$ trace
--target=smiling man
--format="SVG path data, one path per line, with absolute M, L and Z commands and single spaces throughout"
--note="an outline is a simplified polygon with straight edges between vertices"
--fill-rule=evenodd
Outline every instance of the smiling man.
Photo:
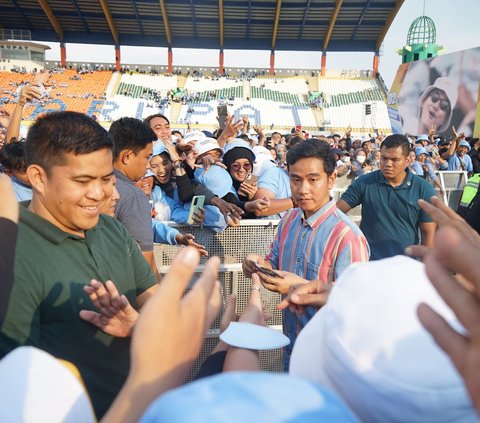
M 96 309 L 84 287 L 94 278 L 102 282 L 114 280 L 120 295 L 124 294 L 135 309 L 142 306 L 156 288 L 156 280 L 135 243 L 122 225 L 112 218 L 101 214 L 111 202 L 114 188 L 112 140 L 100 125 L 85 115 L 73 112 L 50 113 L 38 120 L 30 129 L 26 143 L 27 176 L 33 190 L 32 200 L 20 207 L 19 235 L 16 249 L 15 266 L 15 279 L 0 337 L 0 350 L 3 355 L 19 345 L 31 345 L 47 351 L 56 357 L 73 362 L 79 369 L 99 418 L 104 414 L 125 380 L 129 367 L 129 339 L 109 336 L 79 316 Z
M 410 163 L 408 139 L 402 135 L 389 135 L 383 142 L 380 149 L 380 169 L 360 177 L 353 182 L 337 202 L 337 207 L 345 213 L 358 205 L 362 204 L 362 218 L 360 226 L 368 241 L 371 249 L 371 259 L 376 260 L 402 254 L 407 246 L 419 243 L 419 229 L 421 233 L 421 244 L 427 246 L 432 246 L 436 225 L 428 215 L 421 210 L 417 203 L 420 198 L 429 201 L 435 194 L 432 185 L 425 180 L 413 174 L 408 167 Z
M 329 192 L 332 188 L 336 179 L 335 169 L 336 163 L 328 143 L 314 139 L 302 141 L 287 152 L 287 163 L 293 200 L 297 207 L 286 214 L 280 223 L 269 254 L 264 258 L 258 255 L 248 255 L 243 261 L 243 271 L 248 278 L 256 271 L 254 263 L 270 269 L 278 269 L 280 277 L 272 277 L 258 271 L 262 284 L 268 289 L 286 295 L 290 287 L 302 283 L 319 280 L 326 285 L 335 281 L 343 271 L 353 262 L 368 261 L 369 251 L 367 241 L 357 226 L 337 208 Z M 284 309 L 283 322 L 284 331 L 291 341 L 284 356 L 284 365 L 288 368 L 290 353 L 299 330 L 304 327 L 317 310 L 311 307 L 306 309 L 304 315 L 298 316 L 288 309 Z

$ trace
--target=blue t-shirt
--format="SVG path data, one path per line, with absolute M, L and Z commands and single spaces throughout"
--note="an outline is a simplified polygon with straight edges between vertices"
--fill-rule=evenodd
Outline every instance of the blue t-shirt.
M 275 199 L 291 198 L 291 193 L 289 177 L 287 171 L 284 169 L 276 166 L 268 169 L 261 174 L 258 181 L 258 189 L 262 188 L 270 191 L 275 194 Z M 277 219 L 282 218 L 286 211 L 270 216 L 265 217 L 268 219 Z
M 455 153 L 454 155 L 447 159 L 448 163 L 448 170 L 451 171 L 462 171 L 473 172 L 473 166 L 471 158 L 468 154 L 464 154 L 463 158 L 459 156 Z M 463 169 L 462 167 L 463 164 Z

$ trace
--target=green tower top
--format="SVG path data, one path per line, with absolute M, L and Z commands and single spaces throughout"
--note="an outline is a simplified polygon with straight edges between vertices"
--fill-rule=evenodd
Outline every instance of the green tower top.
M 406 45 L 401 49 L 396 51 L 402 56 L 402 63 L 408 63 L 414 61 L 427 59 L 437 56 L 439 52 L 443 50 L 443 47 L 436 44 L 436 28 L 434 22 L 430 17 L 424 15 L 415 19 L 411 25 L 408 32 Z
M 430 17 L 426 16 L 420 16 L 414 20 L 409 29 L 407 37 L 407 45 L 424 44 L 436 44 L 436 28 L 434 22 Z

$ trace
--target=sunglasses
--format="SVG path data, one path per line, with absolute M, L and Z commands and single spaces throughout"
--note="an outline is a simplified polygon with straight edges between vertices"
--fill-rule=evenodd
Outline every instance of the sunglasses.
M 429 96 L 430 97 L 432 102 L 435 103 L 440 102 L 440 109 L 446 112 L 450 111 L 450 103 L 448 100 L 442 99 L 441 95 L 436 91 L 432 91 Z
M 235 163 L 234 163 L 231 165 L 231 169 L 234 171 L 238 171 L 243 167 L 244 170 L 248 172 L 249 171 L 252 169 L 252 164 L 250 163 L 246 163 L 242 165 L 243 164 Z

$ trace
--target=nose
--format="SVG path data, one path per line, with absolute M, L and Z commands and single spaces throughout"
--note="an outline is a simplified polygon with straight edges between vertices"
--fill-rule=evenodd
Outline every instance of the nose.
M 97 201 L 102 201 L 106 196 L 105 187 L 99 182 L 94 182 L 96 183 L 92 183 L 87 192 L 86 196 L 90 199 Z
M 302 194 L 307 194 L 309 191 L 309 186 L 308 181 L 305 180 L 301 182 L 299 186 L 299 194 L 304 195 Z

